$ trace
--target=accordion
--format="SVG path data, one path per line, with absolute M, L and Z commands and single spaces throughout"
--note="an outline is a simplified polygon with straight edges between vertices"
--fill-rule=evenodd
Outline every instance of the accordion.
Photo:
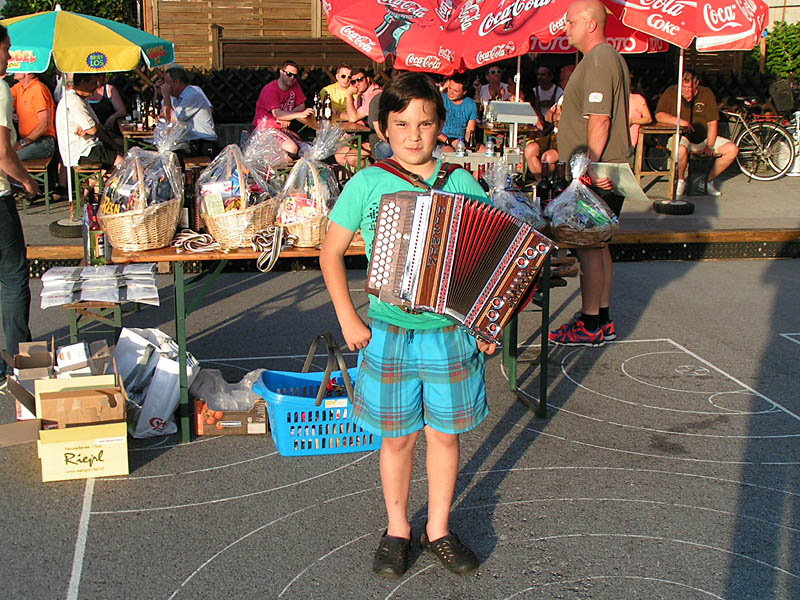
M 543 263 L 554 247 L 553 242 L 528 225 L 499 209 L 449 193 L 432 190 L 428 192 L 401 192 L 384 195 L 381 199 L 367 281 L 366 291 L 379 299 L 407 310 L 431 312 L 449 317 L 462 325 L 478 338 L 498 344 L 503 326 L 527 304 Z

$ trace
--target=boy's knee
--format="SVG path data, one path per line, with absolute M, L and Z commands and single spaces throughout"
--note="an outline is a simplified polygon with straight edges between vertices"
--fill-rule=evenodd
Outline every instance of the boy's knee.
M 453 447 L 457 447 L 459 442 L 459 435 L 457 434 L 445 433 L 432 428 L 433 427 L 426 427 L 426 438 L 429 444 L 434 443 L 442 447 L 452 446 Z
M 407 451 L 414 446 L 418 435 L 416 432 L 405 436 L 392 438 L 388 437 L 383 437 L 381 451 L 385 450 L 392 453 L 401 453 Z

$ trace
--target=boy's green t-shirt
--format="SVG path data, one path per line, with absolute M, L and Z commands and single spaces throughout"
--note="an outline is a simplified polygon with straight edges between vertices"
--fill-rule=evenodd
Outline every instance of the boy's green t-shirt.
M 355 233 L 360 228 L 364 239 L 367 258 L 371 258 L 377 216 L 382 195 L 404 191 L 418 191 L 421 195 L 425 192 L 402 179 L 378 167 L 371 167 L 361 170 L 352 177 L 344 187 L 330 214 L 330 220 Z M 368 313 L 370 317 L 407 329 L 431 329 L 452 325 L 453 321 L 445 317 L 431 313 L 409 314 L 398 307 L 379 300 L 369 294 L 370 307 Z M 443 187 L 443 191 L 462 194 L 474 200 L 489 201 L 481 186 L 469 172 L 463 169 L 457 169 L 452 173 Z M 433 176 L 425 182 L 432 186 L 439 171 L 438 167 Z M 437 161 L 437 166 L 441 167 L 441 161 Z

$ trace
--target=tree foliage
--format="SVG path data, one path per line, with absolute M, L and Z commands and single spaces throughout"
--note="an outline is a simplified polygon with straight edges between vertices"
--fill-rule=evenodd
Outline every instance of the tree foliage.
M 56 4 L 60 4 L 63 10 L 95 16 L 133 25 L 136 25 L 135 3 L 131 0 L 7 0 L 0 12 L 5 18 L 33 13 L 53 10 Z
M 766 39 L 766 71 L 777 79 L 788 78 L 800 68 L 800 23 L 775 22 Z M 757 46 L 748 57 L 747 64 L 749 68 L 757 68 L 760 60 L 760 50 Z

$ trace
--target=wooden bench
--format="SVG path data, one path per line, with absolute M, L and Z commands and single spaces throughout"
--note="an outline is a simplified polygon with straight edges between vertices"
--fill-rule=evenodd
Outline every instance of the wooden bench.
M 50 214 L 50 193 L 48 172 L 50 164 L 52 160 L 52 156 L 46 158 L 30 159 L 21 162 L 30 175 L 35 180 L 43 187 L 44 193 L 44 198 L 46 209 L 46 214 Z M 23 212 L 27 215 L 27 209 L 30 202 L 27 198 L 23 202 Z
M 210 165 L 211 161 L 210 157 L 203 155 L 195 156 L 184 157 L 183 161 L 186 169 L 189 169 L 197 167 L 200 168 L 204 168 Z
M 82 301 L 75 303 L 63 305 L 64 308 L 70 311 L 70 343 L 74 344 L 78 342 L 78 334 L 80 330 L 84 329 L 94 323 L 101 323 L 112 327 L 114 335 L 114 342 L 118 339 L 122 326 L 122 313 L 120 304 L 113 302 L 91 301 Z M 106 330 L 92 330 L 96 332 L 103 332 Z

